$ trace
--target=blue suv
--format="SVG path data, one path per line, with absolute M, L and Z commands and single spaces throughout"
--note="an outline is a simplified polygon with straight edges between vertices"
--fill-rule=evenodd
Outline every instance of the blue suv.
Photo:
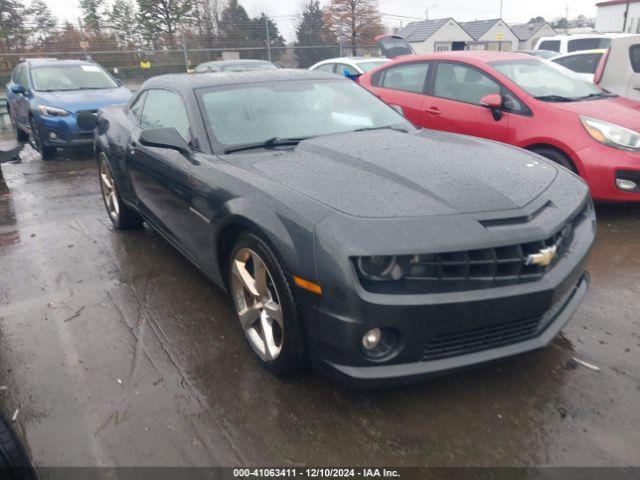
M 10 116 L 18 140 L 25 143 L 31 137 L 32 144 L 45 160 L 55 157 L 57 148 L 90 145 L 93 141 L 93 132 L 80 129 L 75 118 L 80 111 L 95 111 L 106 106 L 126 103 L 131 98 L 131 92 L 98 65 L 92 62 L 76 60 L 30 59 L 18 64 L 13 71 L 6 92 Z

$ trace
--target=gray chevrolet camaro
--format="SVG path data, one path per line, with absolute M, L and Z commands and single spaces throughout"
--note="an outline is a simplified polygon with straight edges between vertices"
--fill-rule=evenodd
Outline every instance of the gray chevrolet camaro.
M 477 138 L 417 129 L 391 108 L 350 80 L 319 72 L 280 70 L 209 75 L 170 75 L 149 79 L 127 106 L 105 108 L 95 119 L 89 113 L 79 121 L 87 128 L 94 128 L 102 192 L 109 217 L 117 229 L 140 227 L 144 219 L 217 284 L 231 293 L 240 325 L 257 360 L 273 374 L 291 374 L 308 364 L 351 385 L 370 386 L 395 384 L 544 347 L 567 322 L 587 291 L 586 259 L 596 234 L 594 209 L 585 183 L 567 170 L 527 151 Z

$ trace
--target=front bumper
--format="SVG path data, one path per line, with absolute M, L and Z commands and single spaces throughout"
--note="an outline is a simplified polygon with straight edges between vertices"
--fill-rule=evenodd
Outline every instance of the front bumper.
M 37 120 L 41 140 L 46 147 L 60 147 L 89 146 L 93 144 L 93 131 L 89 131 L 83 130 L 78 127 L 75 114 L 64 117 L 49 117 L 39 116 Z
M 588 183 L 594 200 L 620 202 L 640 202 L 640 191 L 623 191 L 616 186 L 616 177 L 626 178 L 631 172 L 633 177 L 640 176 L 640 153 L 621 150 L 610 147 L 595 142 L 590 146 L 578 152 L 583 167 L 582 176 Z
M 333 363 L 326 359 L 315 359 L 314 367 L 348 386 L 369 388 L 381 386 L 399 385 L 416 382 L 433 376 L 445 374 L 456 370 L 489 362 L 511 356 L 543 348 L 548 345 L 567 323 L 580 304 L 588 289 L 589 279 L 588 273 L 584 273 L 577 284 L 563 297 L 562 301 L 550 309 L 550 313 L 541 321 L 544 326 L 538 336 L 515 343 L 510 343 L 494 348 L 434 360 L 397 364 L 366 366 L 352 366 Z
M 595 237 L 595 218 L 591 209 L 576 224 L 572 239 L 554 265 L 539 280 L 489 288 L 439 293 L 409 294 L 376 293 L 366 290 L 356 281 L 354 288 L 328 289 L 315 307 L 308 328 L 312 361 L 316 369 L 350 386 L 371 387 L 409 383 L 434 375 L 541 348 L 548 344 L 566 323 L 577 308 L 588 289 L 587 259 Z M 394 331 L 399 340 L 392 354 L 381 360 L 367 359 L 360 346 L 363 335 L 373 327 Z

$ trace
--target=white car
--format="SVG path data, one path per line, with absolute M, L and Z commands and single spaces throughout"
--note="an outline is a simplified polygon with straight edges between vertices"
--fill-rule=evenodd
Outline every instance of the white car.
M 594 81 L 596 70 L 602 57 L 606 51 L 605 49 L 599 49 L 595 50 L 580 51 L 558 56 L 551 59 L 551 61 L 571 70 L 582 78 L 590 82 Z
M 626 37 L 614 39 L 611 43 L 601 62 L 601 64 L 596 75 L 595 82 L 603 88 L 613 93 L 638 101 L 640 101 L 640 34 Z
M 540 50 L 546 50 L 558 52 L 560 54 L 566 54 L 578 51 L 601 49 L 606 49 L 614 38 L 619 38 L 629 36 L 629 34 L 617 34 L 611 33 L 609 34 L 586 34 L 564 35 L 559 35 L 551 37 L 541 37 L 537 43 L 535 49 Z
M 353 78 L 357 77 L 390 61 L 388 58 L 376 57 L 342 57 L 329 59 L 319 62 L 310 67 L 309 70 L 315 70 L 328 72 L 346 76 Z

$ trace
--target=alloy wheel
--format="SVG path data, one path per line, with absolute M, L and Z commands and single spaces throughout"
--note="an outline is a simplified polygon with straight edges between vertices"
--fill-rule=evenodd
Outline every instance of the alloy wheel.
M 33 140 L 33 147 L 42 155 L 44 151 L 40 136 L 39 130 L 33 117 L 30 120 L 31 132 L 31 136 Z
M 283 312 L 277 291 L 271 274 L 266 264 L 256 252 L 247 248 L 242 248 L 236 252 L 231 265 L 231 286 L 235 307 L 242 327 L 255 353 L 265 362 L 271 362 L 278 358 L 283 348 L 284 332 Z
M 105 159 L 101 159 L 100 166 L 100 183 L 104 201 L 108 212 L 111 218 L 114 222 L 118 221 L 120 213 L 120 207 L 115 183 L 108 164 Z

